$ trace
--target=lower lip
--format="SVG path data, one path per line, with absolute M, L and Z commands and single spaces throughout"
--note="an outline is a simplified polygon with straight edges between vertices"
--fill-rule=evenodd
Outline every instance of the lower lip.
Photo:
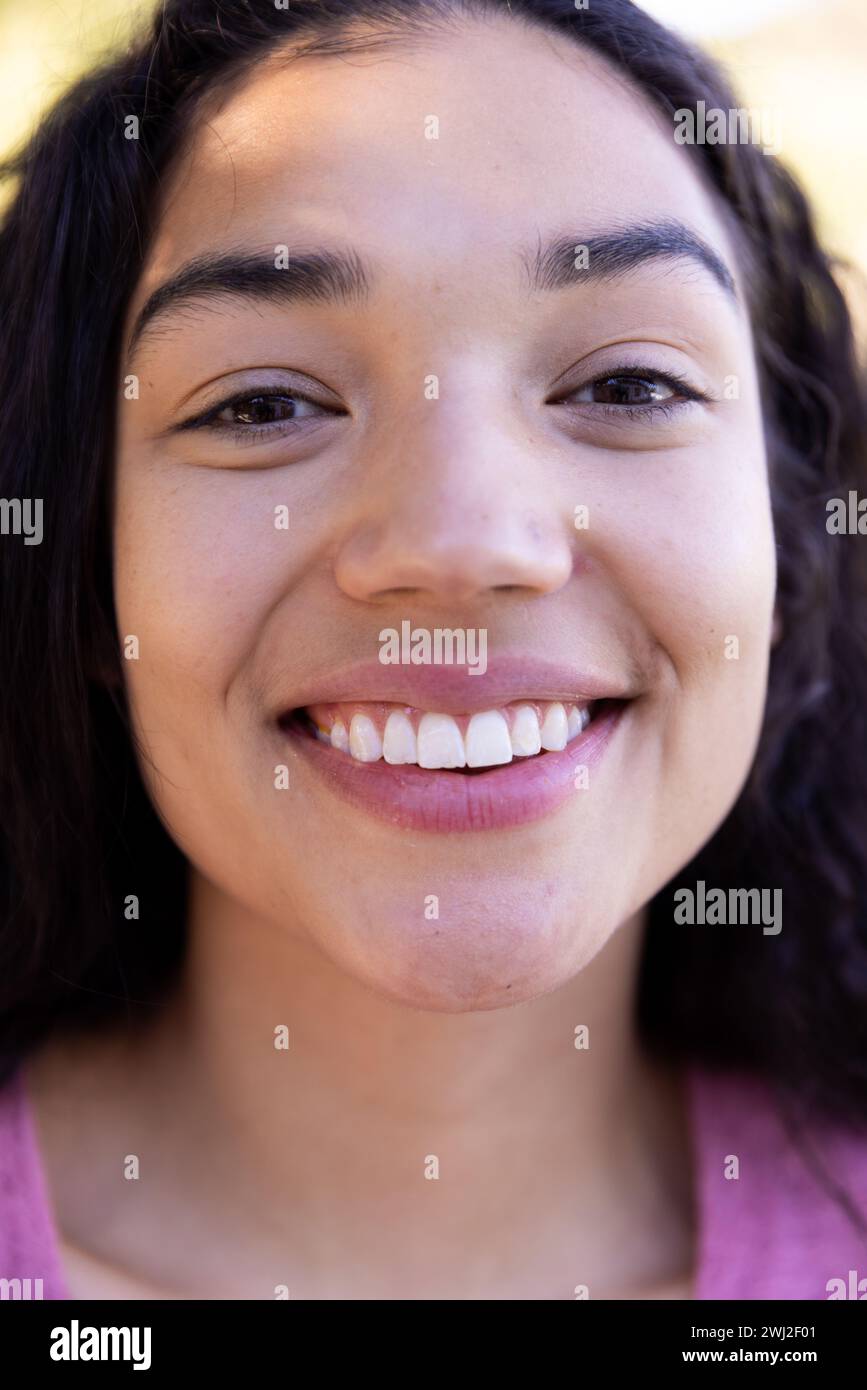
M 363 764 L 321 742 L 296 722 L 286 722 L 281 728 L 299 754 L 340 798 L 396 827 L 439 833 L 493 830 L 524 825 L 555 812 L 576 793 L 575 780 L 578 767 L 594 768 L 601 759 L 627 705 L 613 704 L 600 710 L 587 729 L 560 752 L 548 752 L 467 777 L 461 773 L 421 769 L 414 765 L 390 765 L 382 760 Z

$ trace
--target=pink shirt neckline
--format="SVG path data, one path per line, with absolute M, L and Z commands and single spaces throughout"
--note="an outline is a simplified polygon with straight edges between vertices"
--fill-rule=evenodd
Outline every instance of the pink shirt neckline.
M 46 1171 L 38 1141 L 34 1115 L 27 1092 L 23 1068 L 19 1065 L 9 1081 L 0 1091 L 0 1276 L 25 1280 L 42 1280 L 42 1298 L 56 1300 L 70 1298 L 60 1254 L 60 1238 Z
M 867 1279 L 867 1237 L 860 1237 L 789 1144 L 763 1083 L 750 1076 L 713 1074 L 693 1065 L 684 1069 L 691 1149 L 696 1238 L 692 1299 L 783 1298 L 827 1298 L 827 1280 L 846 1279 L 851 1269 Z M 0 1277 L 42 1278 L 44 1299 L 70 1299 L 61 1256 L 61 1240 L 22 1065 L 0 1092 Z M 836 1180 L 862 1202 L 867 1220 L 867 1137 L 823 1131 L 821 1149 Z M 730 1176 L 737 1159 L 739 1177 Z

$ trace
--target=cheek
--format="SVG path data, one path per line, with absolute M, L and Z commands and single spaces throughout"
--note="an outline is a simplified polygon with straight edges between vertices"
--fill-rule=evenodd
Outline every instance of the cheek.
M 768 658 L 776 583 L 776 555 L 764 449 L 751 430 L 749 437 L 733 433 L 697 453 L 672 454 L 660 467 L 653 465 L 636 479 L 631 510 L 623 521 L 618 543 L 623 585 L 658 643 L 669 654 L 681 684 L 707 683 L 707 693 L 726 684 L 725 670 L 763 670 Z
M 763 449 L 731 443 L 731 453 L 718 448 L 681 464 L 676 457 L 641 492 L 641 505 L 625 524 L 618 548 L 624 570 L 619 580 L 631 595 L 668 671 L 648 704 L 646 730 L 661 831 L 654 836 L 650 858 L 659 866 L 671 854 L 671 872 L 688 860 L 713 833 L 733 805 L 749 773 L 760 733 L 765 701 L 776 583 L 775 545 Z
M 115 519 L 115 593 L 119 622 L 142 637 L 142 668 L 130 678 L 142 682 L 145 671 L 155 674 L 167 662 L 195 678 L 195 684 L 217 696 L 246 656 L 271 605 L 309 562 L 298 536 L 309 532 L 277 525 L 283 518 L 278 509 L 287 503 L 278 470 L 257 475 L 192 468 L 170 479 L 156 470 L 130 468 L 119 473 Z
M 120 640 L 136 637 L 139 657 L 123 664 L 135 725 L 159 771 L 166 773 L 166 786 L 151 790 L 163 801 L 169 778 L 195 803 L 225 791 L 226 777 L 244 775 L 243 752 L 237 737 L 238 721 L 227 720 L 227 708 L 245 698 L 244 674 L 273 608 L 311 560 L 299 542 L 299 530 L 277 528 L 275 509 L 286 501 L 278 470 L 257 475 L 193 468 L 170 477 L 158 468 L 119 468 L 114 531 L 115 551 L 114 578 Z

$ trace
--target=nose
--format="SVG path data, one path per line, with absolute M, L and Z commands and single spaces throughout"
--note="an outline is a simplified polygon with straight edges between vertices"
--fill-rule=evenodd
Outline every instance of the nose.
M 334 573 L 339 587 L 352 598 L 369 602 L 403 596 L 449 604 L 466 603 L 499 591 L 518 594 L 526 598 L 551 594 L 566 584 L 574 569 L 568 517 L 558 502 L 539 449 L 519 440 L 519 432 L 479 421 L 478 401 L 470 419 L 469 402 L 446 407 L 440 402 L 427 402 L 428 411 L 402 430 L 399 442 L 393 436 L 384 450 L 373 445 L 359 467 L 366 481 L 358 500 L 356 518 L 338 550 Z

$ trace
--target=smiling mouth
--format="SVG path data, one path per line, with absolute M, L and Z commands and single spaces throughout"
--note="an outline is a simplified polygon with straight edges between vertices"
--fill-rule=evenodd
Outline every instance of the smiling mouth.
M 625 702 L 607 699 L 588 702 L 540 701 L 529 698 L 470 714 L 455 715 L 403 705 L 359 701 L 311 705 L 291 710 L 278 721 L 284 730 L 291 728 L 325 745 L 347 761 L 365 764 L 382 762 L 393 766 L 455 772 L 468 776 L 491 772 L 516 762 L 533 763 L 565 749 L 607 710 Z

